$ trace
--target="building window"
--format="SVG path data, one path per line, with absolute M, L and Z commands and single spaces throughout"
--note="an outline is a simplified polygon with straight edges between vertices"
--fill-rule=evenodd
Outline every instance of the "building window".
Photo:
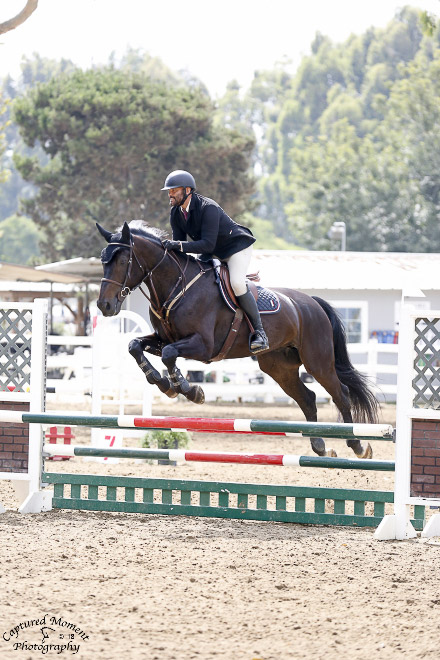
M 347 343 L 352 344 L 366 343 L 368 340 L 368 323 L 367 312 L 368 308 L 366 302 L 358 301 L 334 301 L 332 304 L 336 309 L 344 324 L 347 337 Z

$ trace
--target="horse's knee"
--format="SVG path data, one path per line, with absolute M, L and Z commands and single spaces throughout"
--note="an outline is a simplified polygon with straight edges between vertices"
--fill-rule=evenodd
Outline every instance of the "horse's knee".
M 173 367 L 178 356 L 178 352 L 173 345 L 168 345 L 163 348 L 162 353 L 162 360 L 165 365 L 169 368 L 169 367 Z
M 139 338 L 135 338 L 130 341 L 128 347 L 129 354 L 135 357 L 136 354 L 142 353 L 142 346 L 141 342 Z

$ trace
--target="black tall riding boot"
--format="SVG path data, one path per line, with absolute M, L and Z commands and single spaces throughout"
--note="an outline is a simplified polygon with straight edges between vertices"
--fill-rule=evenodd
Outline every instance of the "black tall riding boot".
M 240 306 L 249 318 L 253 326 L 255 331 L 251 337 L 249 343 L 250 349 L 253 354 L 269 349 L 269 343 L 262 324 L 259 310 L 258 309 L 257 304 L 251 292 L 248 289 L 246 293 L 240 296 L 236 296 L 238 302 Z

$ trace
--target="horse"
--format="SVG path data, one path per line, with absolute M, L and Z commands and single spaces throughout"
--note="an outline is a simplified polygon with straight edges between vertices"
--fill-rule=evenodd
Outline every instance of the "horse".
M 189 383 L 175 364 L 178 357 L 209 363 L 223 357 L 226 337 L 236 337 L 228 348 L 227 357 L 232 359 L 250 356 L 248 324 L 243 323 L 231 331 L 234 314 L 221 296 L 213 264 L 175 250 L 167 251 L 162 243 L 167 233 L 138 220 L 124 223 L 120 229 L 112 233 L 96 223 L 99 231 L 107 243 L 101 254 L 103 273 L 97 306 L 105 317 L 117 316 L 127 295 L 144 283 L 149 293 L 140 288 L 150 303 L 150 318 L 154 333 L 131 340 L 128 349 L 149 382 L 172 398 L 180 394 L 199 405 L 205 401 L 201 385 Z M 345 423 L 361 422 L 376 423 L 378 415 L 378 403 L 368 385 L 368 380 L 353 367 L 348 354 L 344 326 L 336 310 L 326 300 L 287 288 L 268 289 L 275 293 L 281 303 L 279 311 L 264 318 L 263 323 L 271 348 L 256 355 L 261 370 L 273 378 L 290 398 L 295 400 L 308 422 L 317 422 L 316 395 L 300 380 L 299 369 L 301 365 L 331 396 Z M 345 442 L 359 458 L 372 458 L 372 448 L 358 439 L 349 439 Z M 311 447 L 318 456 L 336 456 L 336 451 L 327 448 L 322 437 L 310 437 Z M 169 375 L 161 375 L 147 359 L 146 352 L 161 357 Z

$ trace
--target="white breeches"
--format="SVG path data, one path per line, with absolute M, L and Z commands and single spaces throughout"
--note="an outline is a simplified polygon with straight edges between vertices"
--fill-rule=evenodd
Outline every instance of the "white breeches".
M 252 256 L 253 246 L 251 245 L 246 248 L 232 255 L 223 261 L 227 262 L 229 270 L 231 286 L 236 296 L 244 295 L 247 291 L 246 278 L 250 261 Z

